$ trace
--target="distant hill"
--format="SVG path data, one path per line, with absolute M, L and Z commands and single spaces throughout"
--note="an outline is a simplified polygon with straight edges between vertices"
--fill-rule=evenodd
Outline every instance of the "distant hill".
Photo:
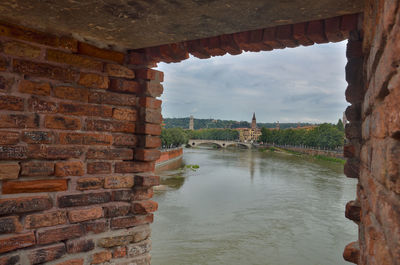
M 229 128 L 233 129 L 238 128 L 250 128 L 251 123 L 246 121 L 222 120 L 210 119 L 198 119 L 194 118 L 194 129 L 215 128 Z M 178 128 L 189 129 L 189 123 L 190 117 L 184 118 L 165 118 L 163 122 L 165 124 L 163 128 Z M 280 123 L 280 129 L 292 128 L 296 128 L 298 125 L 298 123 Z M 260 128 L 264 127 L 269 128 L 275 128 L 277 123 L 257 123 L 257 126 Z M 300 123 L 300 127 L 312 125 L 314 124 L 308 123 Z

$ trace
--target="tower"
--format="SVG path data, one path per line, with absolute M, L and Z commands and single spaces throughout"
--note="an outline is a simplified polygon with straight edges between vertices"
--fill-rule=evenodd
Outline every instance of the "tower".
M 256 120 L 255 113 L 253 113 L 252 121 L 251 125 L 251 129 L 254 130 L 257 128 Z
M 194 119 L 192 114 L 190 117 L 189 126 L 189 130 L 194 130 Z

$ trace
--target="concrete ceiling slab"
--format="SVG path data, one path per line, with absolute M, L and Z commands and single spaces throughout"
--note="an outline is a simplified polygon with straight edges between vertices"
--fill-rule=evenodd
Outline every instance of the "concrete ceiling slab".
M 281 25 L 314 20 L 361 12 L 363 8 L 363 0 L 253 0 L 249 1 L 237 0 L 1 0 L 0 5 L 0 20 L 25 26 L 47 32 L 70 35 L 83 41 L 89 42 L 101 47 L 109 47 L 120 50 L 135 49 L 215 36 Z

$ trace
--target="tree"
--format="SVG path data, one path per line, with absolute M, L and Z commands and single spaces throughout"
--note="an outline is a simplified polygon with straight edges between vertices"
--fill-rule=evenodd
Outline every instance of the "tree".
M 171 128 L 169 129 L 162 129 L 161 135 L 162 147 L 164 148 L 177 147 L 182 145 L 183 144 L 187 144 L 188 141 L 188 137 L 184 130 L 180 128 Z

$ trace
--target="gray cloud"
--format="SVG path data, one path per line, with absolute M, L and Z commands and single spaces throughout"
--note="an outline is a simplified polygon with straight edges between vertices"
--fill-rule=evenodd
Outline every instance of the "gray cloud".
M 159 64 L 159 69 L 165 73 L 163 101 L 163 117 L 185 117 L 192 115 L 198 118 L 209 118 L 241 120 L 249 120 L 255 110 L 258 122 L 273 122 L 278 120 L 282 122 L 336 122 L 341 116 L 347 105 L 344 94 L 346 86 L 344 71 L 346 61 L 345 56 L 345 42 L 333 44 L 327 44 L 257 53 L 245 53 L 235 56 L 226 55 L 205 60 L 194 58 L 175 64 Z

